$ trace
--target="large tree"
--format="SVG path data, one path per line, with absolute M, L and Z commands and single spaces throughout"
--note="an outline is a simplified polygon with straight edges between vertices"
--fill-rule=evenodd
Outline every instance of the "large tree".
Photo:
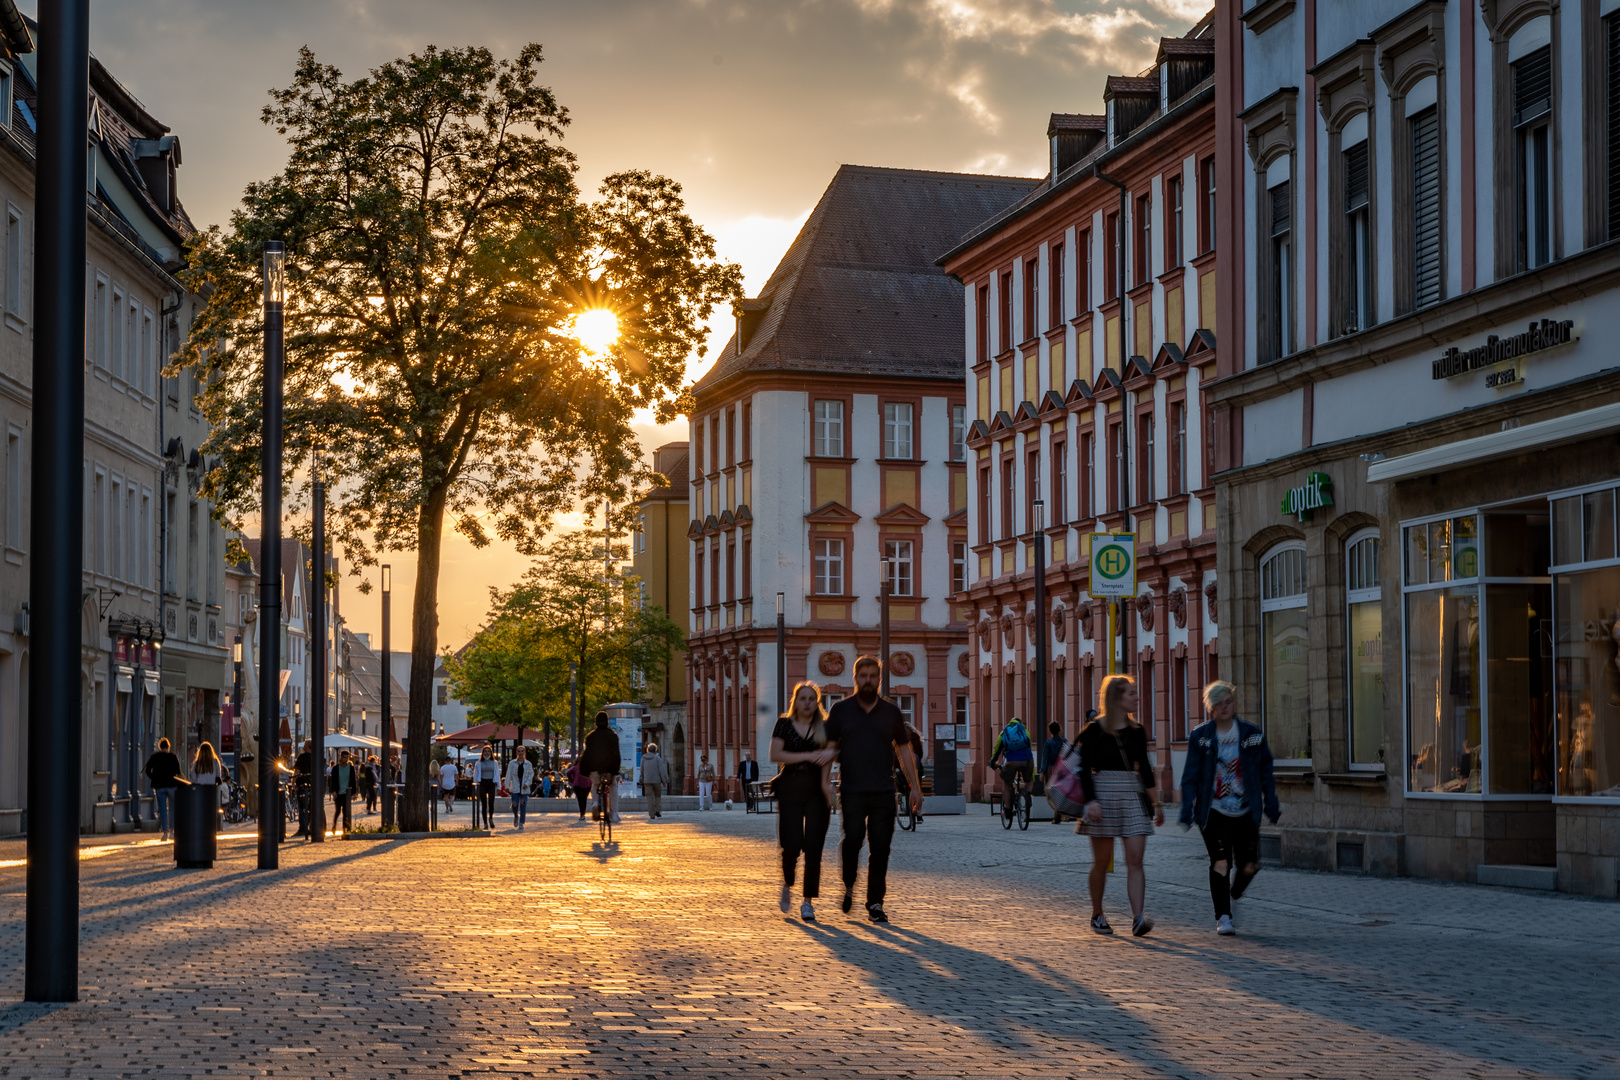
M 438 645 L 436 603 L 444 527 L 448 522 L 480 546 L 495 536 L 531 552 L 560 510 L 623 502 L 644 471 L 630 426 L 633 410 L 651 409 L 661 421 L 676 415 L 686 359 L 703 353 L 704 322 L 717 306 L 740 297 L 740 270 L 717 259 L 712 239 L 687 216 L 678 183 L 639 170 L 608 176 L 594 202 L 581 197 L 573 155 L 559 144 L 568 113 L 536 78 L 542 50 L 530 44 L 515 59 L 498 61 L 484 48 L 425 49 L 350 81 L 304 49 L 291 85 L 273 92 L 261 119 L 287 137 L 290 155 L 281 173 L 249 186 L 228 230 L 208 230 L 193 244 L 189 285 L 207 300 L 170 372 L 195 364 L 204 377 L 203 408 L 214 429 L 203 455 L 219 461 L 204 488 L 233 524 L 255 511 L 259 487 L 262 310 L 260 268 L 264 242 L 278 238 L 287 244 L 286 437 L 291 515 L 305 507 L 312 454 L 331 483 L 331 531 L 354 572 L 364 574 L 381 551 L 416 551 L 404 829 L 425 828 L 432 675 Z M 579 340 L 577 317 L 599 307 L 617 315 L 619 340 L 594 352 Z

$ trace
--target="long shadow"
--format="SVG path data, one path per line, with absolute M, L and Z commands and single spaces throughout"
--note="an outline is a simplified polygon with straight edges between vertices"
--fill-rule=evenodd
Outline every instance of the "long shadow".
M 840 959 L 873 975 L 882 993 L 921 1014 L 945 1018 L 960 1017 L 968 1002 L 946 1002 L 930 989 L 941 986 L 940 968 L 964 983 L 970 996 L 979 995 L 978 982 L 993 981 L 998 994 L 1043 1003 L 1060 997 L 1071 1012 L 1099 1011 L 1099 1019 L 1082 1022 L 1070 1017 L 1053 1020 L 1053 1029 L 1039 1028 L 1035 1022 L 1000 1004 L 977 1013 L 980 1023 L 993 1030 L 999 1044 L 1005 1049 L 1048 1057 L 1051 1048 L 1031 1038 L 1032 1033 L 1088 1039 L 1145 1068 L 1164 1071 L 1186 1080 L 1219 1080 L 1170 1054 L 1150 1049 L 1160 1041 L 1158 1032 L 1110 999 L 1070 979 L 1046 981 L 996 956 L 945 942 L 913 930 L 901 930 L 892 926 L 874 927 L 868 936 L 823 923 L 793 924 L 823 944 Z
M 0 1008 L 0 1036 L 7 1035 L 36 1020 L 40 1019 L 65 1007 L 62 1003 L 47 1003 L 19 1002 Z
M 594 841 L 590 849 L 579 852 L 579 854 L 585 855 L 604 865 L 614 858 L 622 854 L 618 841 Z

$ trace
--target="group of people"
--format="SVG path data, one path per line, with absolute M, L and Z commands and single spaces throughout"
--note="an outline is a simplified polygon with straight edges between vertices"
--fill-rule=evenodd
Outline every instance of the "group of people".
M 224 777 L 224 765 L 210 742 L 205 741 L 200 744 L 194 756 L 189 770 L 184 769 L 168 738 L 159 738 L 157 748 L 144 765 L 143 772 L 151 786 L 162 839 L 166 841 L 173 839 L 174 801 L 176 792 L 183 784 L 218 785 Z

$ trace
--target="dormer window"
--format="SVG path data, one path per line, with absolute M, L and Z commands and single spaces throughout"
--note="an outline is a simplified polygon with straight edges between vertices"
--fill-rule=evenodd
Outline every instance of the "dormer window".
M 0 64 L 0 125 L 8 128 L 12 125 L 13 109 L 14 80 L 13 72 L 9 65 Z

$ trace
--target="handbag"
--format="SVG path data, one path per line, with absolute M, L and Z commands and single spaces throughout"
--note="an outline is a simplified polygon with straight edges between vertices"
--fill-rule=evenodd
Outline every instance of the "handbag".
M 1081 779 L 1080 747 L 1077 739 L 1067 745 L 1052 766 L 1046 781 L 1046 798 L 1055 813 L 1081 819 L 1085 801 Z

